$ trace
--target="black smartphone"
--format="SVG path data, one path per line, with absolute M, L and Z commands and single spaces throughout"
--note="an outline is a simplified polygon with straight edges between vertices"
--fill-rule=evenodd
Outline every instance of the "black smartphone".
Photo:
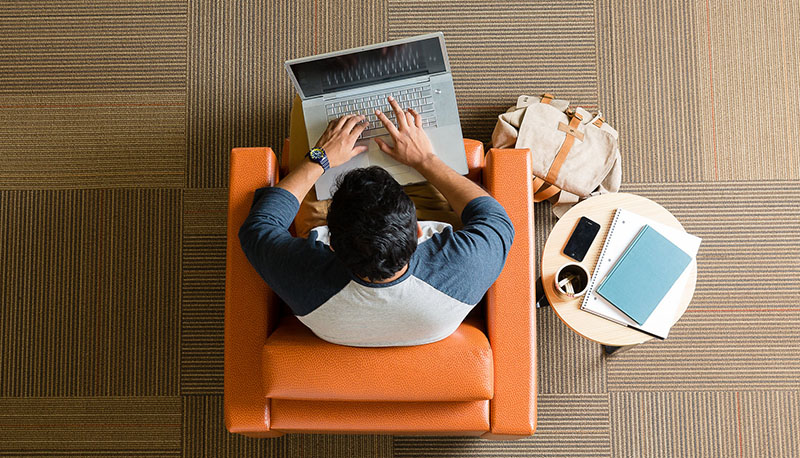
M 583 260 L 588 250 L 600 229 L 600 224 L 597 223 L 586 217 L 581 217 L 571 235 L 564 248 L 563 253 L 569 257 L 579 262 Z

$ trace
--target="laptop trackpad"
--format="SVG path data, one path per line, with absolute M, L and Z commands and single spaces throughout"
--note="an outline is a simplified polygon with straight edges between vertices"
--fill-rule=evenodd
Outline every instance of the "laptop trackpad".
M 369 159 L 369 165 L 379 166 L 388 171 L 401 185 L 425 181 L 423 177 L 411 167 L 403 164 L 397 161 L 381 151 L 374 139 L 370 139 L 369 149 L 367 154 Z M 394 145 L 390 135 L 379 137 L 390 145 Z

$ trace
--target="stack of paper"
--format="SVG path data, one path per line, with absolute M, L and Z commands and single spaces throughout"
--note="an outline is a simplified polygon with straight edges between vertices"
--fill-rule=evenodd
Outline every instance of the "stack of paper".
M 666 338 L 675 319 L 687 283 L 702 239 L 678 229 L 670 227 L 624 209 L 618 209 L 610 228 L 581 307 L 582 309 L 627 326 L 636 328 L 660 338 Z

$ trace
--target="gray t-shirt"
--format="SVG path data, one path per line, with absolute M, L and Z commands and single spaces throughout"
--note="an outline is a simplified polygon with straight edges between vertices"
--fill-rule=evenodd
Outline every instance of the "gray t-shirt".
M 508 215 L 497 201 L 487 196 L 473 199 L 462 212 L 463 229 L 455 231 L 446 223 L 422 222 L 423 234 L 403 276 L 389 283 L 381 284 L 365 282 L 351 273 L 329 248 L 327 227 L 313 229 L 308 238 L 293 238 L 288 230 L 299 208 L 297 198 L 282 188 L 269 187 L 256 190 L 252 208 L 238 235 L 245 254 L 257 271 L 300 320 L 322 339 L 336 344 L 369 347 L 420 345 L 438 341 L 453 333 L 499 275 L 513 240 L 514 230 Z

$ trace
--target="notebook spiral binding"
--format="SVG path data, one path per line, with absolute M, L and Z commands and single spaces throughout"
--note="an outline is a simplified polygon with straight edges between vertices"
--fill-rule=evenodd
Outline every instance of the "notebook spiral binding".
M 617 209 L 605 239 L 604 244 L 597 262 L 581 305 L 581 309 L 584 309 L 589 300 L 595 299 L 594 290 L 598 279 L 598 275 L 601 269 L 599 267 L 604 261 L 606 254 L 607 248 L 612 237 L 614 230 L 619 219 L 621 209 Z M 609 263 L 611 260 L 607 260 Z

